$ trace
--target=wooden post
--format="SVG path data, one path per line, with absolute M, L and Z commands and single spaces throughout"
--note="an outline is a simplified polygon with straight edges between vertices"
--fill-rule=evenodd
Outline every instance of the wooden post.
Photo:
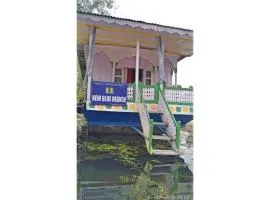
M 159 73 L 158 64 L 155 68 L 155 82 L 156 84 L 159 80 Z
M 166 78 L 165 80 L 164 67 L 164 44 L 161 37 L 157 37 L 157 50 L 158 58 L 159 74 L 159 82 L 161 83 L 165 83 Z
M 136 44 L 136 64 L 135 75 L 136 91 L 136 103 L 139 99 L 139 92 L 138 88 L 139 78 L 139 54 L 140 44 L 139 39 L 137 39 Z
M 153 81 L 152 81 L 155 85 L 156 81 L 156 76 L 157 70 L 156 66 L 153 66 Z M 152 84 L 152 83 L 151 82 L 151 84 Z
M 89 45 L 87 61 L 86 66 L 86 72 L 84 80 L 84 87 L 87 88 L 87 96 L 86 100 L 89 101 L 90 101 L 91 88 L 92 74 L 93 59 L 95 43 L 96 33 L 96 28 L 94 27 L 90 29 L 89 30 Z
M 116 63 L 115 61 L 110 62 L 112 63 L 112 69 L 113 67 L 112 71 L 113 69 L 112 74 L 112 82 L 114 82 L 115 73 Z
M 177 68 L 172 69 L 174 70 L 175 80 L 175 87 L 177 84 Z

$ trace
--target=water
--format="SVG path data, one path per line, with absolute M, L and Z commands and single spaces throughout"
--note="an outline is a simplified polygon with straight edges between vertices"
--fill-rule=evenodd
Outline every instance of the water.
M 77 184 L 78 188 L 78 200 L 99 199 L 105 200 L 117 199 L 121 200 L 132 199 L 140 200 L 153 199 L 178 199 L 189 200 L 193 199 L 193 177 L 192 173 L 185 164 L 182 159 L 174 156 L 152 156 L 147 153 L 145 143 L 141 136 L 132 134 L 96 134 L 90 136 L 87 141 L 82 141 L 78 142 Z M 157 148 L 166 148 L 167 143 L 157 143 Z

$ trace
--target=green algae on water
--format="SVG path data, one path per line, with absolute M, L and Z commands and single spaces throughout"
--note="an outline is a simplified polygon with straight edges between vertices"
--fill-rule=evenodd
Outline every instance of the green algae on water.
M 145 151 L 145 150 L 138 146 L 128 144 L 118 143 L 117 142 L 111 143 L 102 143 L 98 141 L 88 141 L 82 143 L 81 148 L 85 151 L 94 155 L 96 154 L 105 153 L 109 153 L 117 156 L 119 160 L 120 161 L 125 165 L 134 167 L 138 164 L 136 162 L 136 157 L 141 153 Z

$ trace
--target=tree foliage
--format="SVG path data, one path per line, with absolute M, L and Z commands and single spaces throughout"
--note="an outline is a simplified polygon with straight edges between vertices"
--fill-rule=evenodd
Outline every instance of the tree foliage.
M 115 0 L 77 0 L 77 9 L 79 12 L 94 13 L 106 15 L 110 15 L 110 10 L 114 8 L 116 8 Z
M 77 0 L 77 11 L 79 12 L 90 13 L 94 13 L 106 15 L 110 15 L 110 11 L 115 8 L 116 10 L 117 6 L 114 0 Z M 77 102 L 79 102 L 83 101 L 85 94 L 85 92 L 82 86 L 83 86 L 83 80 L 82 80 L 80 68 L 78 62 L 77 67 Z
M 81 71 L 78 63 L 77 66 L 77 103 L 80 102 L 82 102 L 84 99 L 84 94 L 85 96 L 84 92 L 85 92 L 83 88 L 83 81 L 81 75 Z

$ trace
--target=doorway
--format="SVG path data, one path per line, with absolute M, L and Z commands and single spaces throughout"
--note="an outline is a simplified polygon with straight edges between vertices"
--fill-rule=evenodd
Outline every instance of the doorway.
M 135 81 L 135 69 L 133 68 L 127 68 L 127 83 L 134 83 Z M 139 81 L 142 82 L 143 82 L 143 69 L 139 69 Z

